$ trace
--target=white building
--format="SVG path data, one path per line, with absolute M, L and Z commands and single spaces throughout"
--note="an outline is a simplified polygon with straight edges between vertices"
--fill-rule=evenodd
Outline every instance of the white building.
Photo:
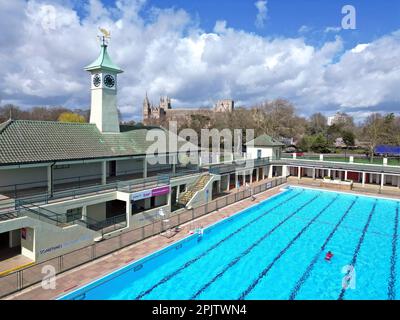
M 337 112 L 335 115 L 327 117 L 327 124 L 328 126 L 332 126 L 334 124 L 345 123 L 349 121 L 351 121 L 351 117 L 345 113 Z

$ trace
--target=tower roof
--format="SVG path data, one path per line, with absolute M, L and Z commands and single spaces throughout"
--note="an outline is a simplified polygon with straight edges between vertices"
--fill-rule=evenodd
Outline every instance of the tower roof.
M 98 70 L 102 69 L 103 70 L 113 71 L 117 73 L 121 73 L 124 71 L 115 64 L 113 63 L 107 51 L 107 45 L 103 43 L 101 46 L 101 51 L 99 57 L 93 62 L 89 65 L 84 68 L 87 71 Z

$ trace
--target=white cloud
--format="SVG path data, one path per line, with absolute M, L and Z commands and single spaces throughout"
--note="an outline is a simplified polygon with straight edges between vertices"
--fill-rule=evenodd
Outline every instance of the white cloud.
M 11 2 L 0 0 L 0 23 L 2 30 L 0 41 L 0 104 L 12 102 L 25 106 L 42 105 L 64 105 L 69 107 L 86 108 L 90 105 L 89 76 L 82 68 L 97 57 L 100 48 L 96 40 L 99 25 L 110 28 L 112 35 L 109 51 L 114 61 L 126 71 L 119 76 L 119 104 L 126 119 L 140 119 L 142 102 L 147 89 L 151 99 L 156 103 L 160 95 L 167 94 L 174 98 L 174 106 L 211 106 L 214 101 L 221 98 L 234 98 L 238 105 L 249 105 L 268 99 L 283 97 L 292 101 L 304 114 L 316 111 L 330 112 L 338 108 L 357 114 L 364 114 L 369 110 L 400 110 L 400 32 L 396 32 L 346 51 L 339 36 L 320 47 L 314 47 L 301 38 L 267 38 L 228 27 L 225 21 L 216 22 L 213 32 L 207 33 L 198 28 L 188 13 L 182 10 L 162 10 L 153 8 L 149 22 L 142 18 L 143 1 L 120 0 L 116 9 L 111 10 L 102 6 L 99 0 L 91 0 L 87 6 L 87 13 L 84 19 L 80 18 L 74 10 L 67 6 L 52 2 L 57 22 L 48 30 L 42 25 L 45 2 L 16 0 Z
M 216 33 L 223 33 L 227 30 L 226 26 L 227 28 L 227 21 L 223 20 L 218 20 L 215 24 L 213 31 Z
M 351 52 L 354 53 L 360 53 L 364 51 L 370 44 L 366 43 L 368 44 L 358 44 L 355 48 L 351 49 Z
M 310 32 L 312 29 L 312 28 L 306 25 L 302 25 L 298 30 L 298 33 L 303 34 Z
M 258 0 L 255 4 L 256 7 L 258 12 L 257 13 L 256 19 L 255 23 L 256 27 L 260 28 L 264 27 L 265 22 L 267 18 L 267 0 Z

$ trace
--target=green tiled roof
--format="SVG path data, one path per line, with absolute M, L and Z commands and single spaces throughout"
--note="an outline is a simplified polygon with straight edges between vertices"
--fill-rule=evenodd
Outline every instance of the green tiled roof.
M 284 144 L 275 139 L 270 136 L 266 134 L 264 134 L 257 137 L 251 141 L 246 143 L 246 145 L 250 146 L 267 147 L 273 147 L 284 146 Z
M 113 63 L 107 51 L 107 47 L 106 45 L 102 45 L 101 47 L 101 51 L 99 56 L 96 60 L 86 67 L 85 68 L 86 71 L 96 70 L 101 69 L 113 71 L 119 73 L 123 72 L 118 66 Z
M 42 162 L 77 160 L 142 155 L 146 153 L 148 147 L 152 145 L 155 141 L 146 141 L 146 136 L 149 131 L 153 133 L 167 133 L 167 131 L 158 127 L 132 127 L 121 133 L 101 133 L 94 124 L 82 123 L 69 123 L 46 121 L 14 120 L 0 124 L 0 165 L 13 164 L 22 164 Z M 168 142 L 166 146 L 162 144 L 163 148 L 157 152 L 162 153 L 167 152 Z M 178 145 L 186 143 L 184 139 L 180 139 Z

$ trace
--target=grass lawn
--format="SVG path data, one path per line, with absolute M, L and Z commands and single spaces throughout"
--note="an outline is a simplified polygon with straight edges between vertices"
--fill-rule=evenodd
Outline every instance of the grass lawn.
M 371 163 L 370 159 L 366 158 L 359 158 L 355 157 L 354 159 L 354 163 L 371 164 L 379 165 L 383 165 L 383 158 L 381 157 L 374 157 L 373 161 Z M 349 157 L 346 157 L 338 155 L 338 156 L 333 155 L 331 156 L 324 156 L 324 161 L 341 162 L 349 162 Z M 302 160 L 300 159 L 309 160 L 320 160 L 319 156 L 298 156 L 297 159 Z M 390 159 L 389 157 L 388 161 L 388 165 L 396 166 L 400 166 L 400 159 Z

